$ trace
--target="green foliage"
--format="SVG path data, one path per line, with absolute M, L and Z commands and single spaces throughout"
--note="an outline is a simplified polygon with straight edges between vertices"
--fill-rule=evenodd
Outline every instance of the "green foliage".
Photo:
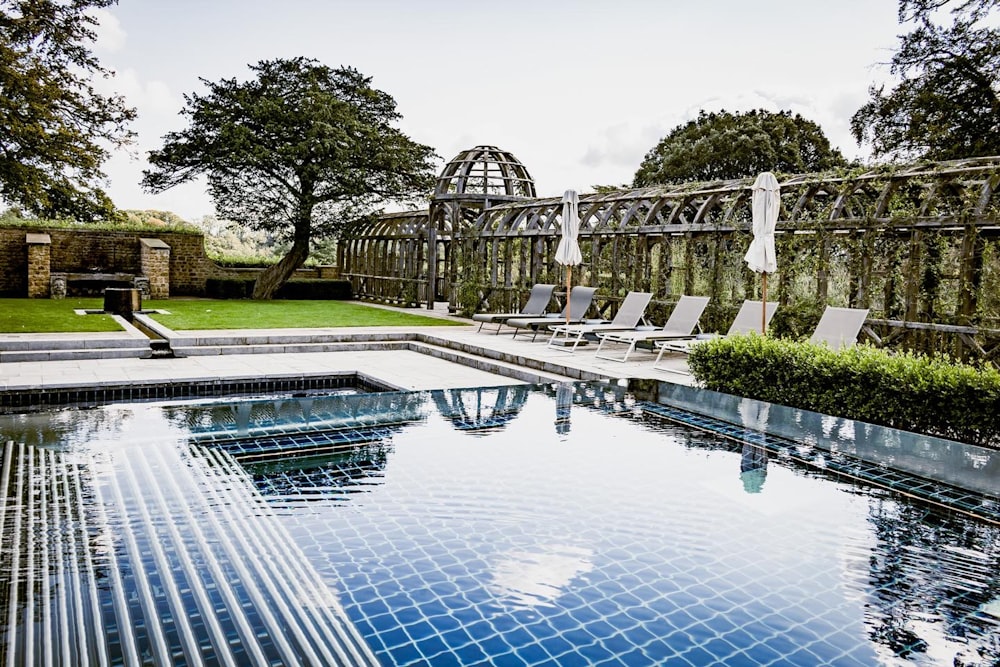
M 990 366 L 980 368 L 954 363 L 944 358 L 889 352 L 868 346 L 858 346 L 838 351 L 812 344 L 755 335 L 720 338 L 695 347 L 689 356 L 690 371 L 706 388 L 837 416 L 976 444 L 1000 446 L 1000 371 Z
M 178 215 L 170 211 L 156 210 L 138 210 L 130 209 L 119 211 L 118 217 L 124 224 L 133 224 L 147 226 L 151 228 L 171 226 L 169 227 L 180 227 L 191 230 L 197 229 L 197 226 L 186 221 Z
M 803 298 L 794 302 L 781 305 L 776 311 L 769 325 L 768 331 L 774 336 L 783 338 L 800 339 L 807 337 L 815 328 L 820 319 L 825 308 L 825 304 L 820 303 L 814 299 Z
M 725 111 L 708 113 L 703 110 L 696 119 L 675 128 L 646 155 L 634 178 L 634 187 L 697 181 L 748 178 L 764 171 L 787 173 L 811 173 L 848 165 L 839 150 L 831 147 L 829 141 L 817 124 L 789 111 L 774 113 L 762 109 L 735 114 Z
M 851 121 L 852 132 L 857 140 L 871 144 L 874 155 L 895 159 L 924 158 L 941 160 L 1000 154 L 1000 32 L 991 13 L 1000 4 L 993 0 L 900 0 L 900 22 L 913 24 L 911 31 L 903 36 L 890 64 L 890 70 L 899 80 L 890 91 L 883 84 L 870 88 L 871 99 L 854 114 Z M 953 21 L 950 26 L 939 25 L 935 20 L 949 15 Z
M 229 268 L 260 268 L 271 265 L 277 262 L 278 258 L 273 256 L 253 255 L 240 255 L 218 254 L 206 252 L 207 256 L 216 264 L 222 267 Z
M 259 277 L 254 298 L 268 298 L 309 257 L 311 239 L 337 236 L 346 222 L 361 217 L 389 200 L 411 199 L 427 193 L 434 181 L 432 149 L 411 140 L 392 125 L 401 118 L 391 95 L 371 87 L 371 79 L 350 68 L 332 69 L 307 58 L 266 60 L 250 67 L 256 78 L 245 83 L 229 78 L 216 83 L 203 80 L 209 93 L 185 95 L 186 105 L 181 113 L 189 119 L 189 128 L 166 135 L 162 149 L 150 152 L 151 169 L 144 172 L 143 187 L 157 193 L 205 173 L 219 215 L 251 229 L 264 231 L 292 244 L 284 258 Z
M 352 286 L 349 280 L 302 279 L 288 281 L 277 291 L 276 297 L 281 299 L 298 300 L 353 300 Z
M 67 217 L 85 221 L 111 218 L 115 207 L 99 185 L 105 179 L 100 166 L 109 157 L 109 148 L 129 143 L 133 137 L 126 126 L 137 114 L 120 96 L 103 96 L 94 89 L 93 79 L 112 76 L 90 52 L 96 20 L 88 10 L 110 6 L 117 0 L 8 0 L 0 4 L 0 184 L 0 198 L 40 217 Z
M 144 212 L 126 211 L 124 215 L 116 215 L 114 220 L 84 223 L 71 220 L 57 219 L 22 218 L 11 216 L 0 217 L 0 226 L 30 229 L 77 229 L 87 231 L 105 231 L 151 233 L 151 234 L 167 232 L 180 233 L 200 233 L 200 229 L 172 214 L 168 214 L 164 220 L 151 216 L 133 216 L 132 213 L 165 213 L 163 212 Z
M 253 285 L 256 279 L 238 278 L 210 278 L 206 280 L 205 293 L 207 297 L 215 299 L 242 299 L 249 298 L 252 294 Z
M 301 279 L 288 281 L 276 292 L 276 297 L 280 299 L 297 300 L 351 300 L 353 296 L 350 280 Z M 219 299 L 244 299 L 252 296 L 255 279 L 251 278 L 211 278 L 206 281 L 206 293 L 209 297 Z

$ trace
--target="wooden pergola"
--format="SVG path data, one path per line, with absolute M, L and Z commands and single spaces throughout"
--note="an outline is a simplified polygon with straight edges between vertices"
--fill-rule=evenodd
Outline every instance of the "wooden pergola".
M 871 308 L 867 331 L 873 341 L 992 358 L 1000 333 L 1000 156 L 823 174 L 778 175 L 782 201 L 776 236 L 778 269 L 769 282 L 769 297 L 782 303 L 778 313 L 819 312 L 824 304 Z M 560 234 L 561 198 L 537 198 L 526 170 L 510 155 L 491 147 L 478 147 L 459 156 L 445 168 L 428 210 L 382 215 L 376 222 L 354 226 L 341 245 L 340 266 L 359 297 L 422 305 L 445 299 L 455 312 L 516 309 L 534 282 L 559 283 L 563 267 L 553 260 Z M 713 301 L 702 323 L 722 330 L 744 298 L 758 297 L 759 278 L 746 268 L 742 258 L 750 241 L 750 178 L 585 194 L 580 195 L 580 239 L 585 263 L 575 269 L 574 283 L 596 286 L 603 314 L 609 315 L 628 290 L 653 291 L 657 322 L 682 293 L 710 296 Z M 472 168 L 477 159 L 498 162 L 494 170 Z

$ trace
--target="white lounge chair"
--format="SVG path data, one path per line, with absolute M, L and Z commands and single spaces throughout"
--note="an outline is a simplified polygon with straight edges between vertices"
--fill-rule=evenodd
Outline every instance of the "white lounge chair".
M 818 344 L 825 344 L 835 350 L 855 345 L 857 338 L 863 327 L 870 309 L 856 309 L 827 306 L 816 328 L 809 341 Z
M 623 362 L 627 360 L 629 356 L 639 343 L 675 339 L 692 338 L 699 319 L 709 301 L 708 297 L 685 296 L 680 298 L 662 329 L 622 331 L 596 334 L 600 340 L 595 357 Z M 624 356 L 620 358 L 600 353 L 606 343 L 623 344 L 627 346 Z
M 481 331 L 485 324 L 496 324 L 496 334 L 498 334 L 506 321 L 512 318 L 523 317 L 544 316 L 556 285 L 550 284 L 535 284 L 531 289 L 528 300 L 518 313 L 475 313 L 472 320 L 480 322 L 480 328 L 476 331 Z
M 652 297 L 652 293 L 642 292 L 629 292 L 621 304 L 614 318 L 610 321 L 604 320 L 597 322 L 585 322 L 581 324 L 572 325 L 560 324 L 547 326 L 553 333 L 547 344 L 572 353 L 583 340 L 586 335 L 601 332 L 628 330 L 634 330 L 642 320 L 646 308 Z
M 755 332 L 761 333 L 762 317 L 763 310 L 763 324 L 765 329 L 770 322 L 778 306 L 777 302 L 767 302 L 766 310 L 761 301 L 745 300 L 742 305 L 725 336 Z M 699 334 L 692 339 L 667 341 L 654 343 L 659 349 L 659 353 L 653 365 L 654 368 L 676 372 L 675 369 L 665 368 L 660 368 L 659 364 L 664 353 L 668 352 L 688 354 L 694 346 L 705 340 L 722 337 L 718 334 Z
M 508 319 L 506 324 L 515 329 L 513 337 L 517 336 L 522 330 L 530 329 L 533 333 L 532 341 L 536 338 L 538 330 L 551 324 L 567 323 L 567 308 L 569 314 L 568 319 L 570 324 L 582 322 L 591 305 L 596 288 L 580 286 L 575 286 L 571 289 L 567 305 L 559 315 L 551 314 L 545 317 L 525 318 L 520 317 Z

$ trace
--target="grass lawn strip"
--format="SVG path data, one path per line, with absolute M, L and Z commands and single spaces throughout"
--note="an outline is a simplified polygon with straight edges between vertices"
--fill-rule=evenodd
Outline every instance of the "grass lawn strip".
M 123 328 L 109 315 L 104 314 L 88 315 L 79 315 L 74 310 L 101 310 L 103 306 L 103 298 L 69 298 L 60 300 L 12 298 L 0 300 L 0 333 L 76 333 L 99 332 L 120 332 Z
M 143 302 L 143 310 L 164 310 L 170 313 L 151 315 L 165 326 L 178 330 L 208 329 L 293 328 L 408 326 L 447 326 L 461 323 L 343 301 L 265 301 L 181 299 L 177 300 L 148 300 Z M 31 299 L 0 299 L 0 333 L 77 333 L 122 331 L 120 325 L 108 314 L 78 315 L 75 310 L 102 310 L 103 298 Z
M 348 327 L 405 326 L 447 326 L 464 324 L 451 321 L 344 301 L 275 300 L 270 301 L 234 300 L 151 300 L 143 302 L 143 308 L 169 311 L 150 315 L 153 319 L 174 330 L 249 329 Z

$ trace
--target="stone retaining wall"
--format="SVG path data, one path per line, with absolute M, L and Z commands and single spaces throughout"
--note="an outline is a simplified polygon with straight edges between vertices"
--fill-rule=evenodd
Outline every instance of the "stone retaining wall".
M 79 229 L 7 227 L 0 227 L 0 297 L 49 297 L 50 274 L 128 274 L 149 278 L 150 298 L 165 298 L 169 296 L 203 296 L 208 278 L 253 278 L 261 269 L 228 269 L 217 265 L 206 256 L 202 233 L 146 230 L 138 232 Z M 298 270 L 296 278 L 336 278 L 339 274 L 334 266 Z

